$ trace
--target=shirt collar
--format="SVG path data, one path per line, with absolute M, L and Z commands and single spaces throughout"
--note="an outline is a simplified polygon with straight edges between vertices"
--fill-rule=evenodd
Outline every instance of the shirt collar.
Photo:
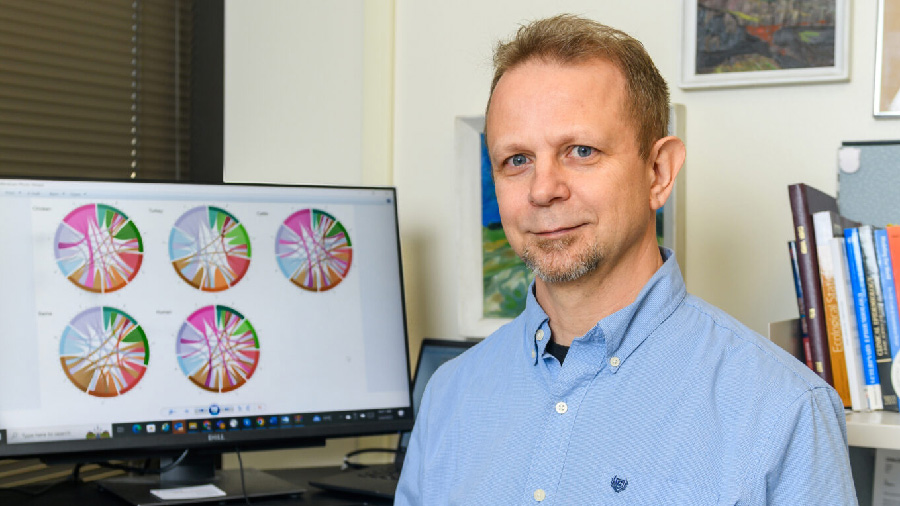
M 618 366 L 611 366 L 612 372 L 616 372 L 648 335 L 670 316 L 686 295 L 686 290 L 681 272 L 673 252 L 666 248 L 660 248 L 663 264 L 644 286 L 633 303 L 601 320 L 583 336 L 575 340 L 593 341 L 602 339 L 606 343 L 606 357 L 617 357 Z M 548 323 L 549 318 L 535 298 L 533 282 L 527 293 L 526 305 L 522 315 L 525 326 L 524 344 L 526 349 L 526 359 L 537 365 L 538 358 L 542 356 L 550 335 Z M 538 329 L 546 335 L 543 339 L 537 340 Z

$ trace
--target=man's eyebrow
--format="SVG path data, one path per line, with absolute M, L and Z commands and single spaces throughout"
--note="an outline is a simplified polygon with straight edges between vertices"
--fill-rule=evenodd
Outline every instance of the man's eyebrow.
M 490 144 L 488 147 L 489 156 L 493 152 L 513 153 L 524 152 L 530 151 L 525 145 L 518 141 L 512 140 L 505 143 L 499 143 L 494 145 L 494 150 L 490 149 Z

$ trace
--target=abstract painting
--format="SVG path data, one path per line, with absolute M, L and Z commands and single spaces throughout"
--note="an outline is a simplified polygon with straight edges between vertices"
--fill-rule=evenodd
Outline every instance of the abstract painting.
M 847 23 L 847 0 L 686 0 L 685 7 L 682 87 L 687 88 L 722 86 L 737 86 L 845 80 L 849 77 L 847 61 L 848 32 Z
M 482 237 L 483 317 L 492 318 L 514 318 L 524 309 L 527 289 L 533 278 L 533 274 L 511 248 L 502 228 L 487 149 L 484 134 L 480 134 L 481 152 L 481 191 Z
M 458 116 L 455 121 L 456 160 L 459 188 L 459 245 L 458 322 L 460 335 L 468 337 L 485 337 L 520 313 L 523 308 L 532 276 L 530 272 L 512 250 L 502 229 L 484 137 L 484 116 Z

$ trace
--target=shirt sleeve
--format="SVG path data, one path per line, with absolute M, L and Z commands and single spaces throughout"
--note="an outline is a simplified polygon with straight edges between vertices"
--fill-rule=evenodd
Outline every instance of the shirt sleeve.
M 842 402 L 836 391 L 829 387 L 817 387 L 809 390 L 799 397 L 783 415 L 771 432 L 764 436 L 769 440 L 768 450 L 760 457 L 764 480 L 759 484 L 766 490 L 759 490 L 759 496 L 765 496 L 761 504 L 780 505 L 814 504 L 824 506 L 858 505 L 850 467 L 845 418 Z
M 423 504 L 423 495 L 422 480 L 424 459 L 423 459 L 427 429 L 427 415 L 431 402 L 431 390 L 426 387 L 415 424 L 411 435 L 395 495 L 394 506 L 417 506 Z

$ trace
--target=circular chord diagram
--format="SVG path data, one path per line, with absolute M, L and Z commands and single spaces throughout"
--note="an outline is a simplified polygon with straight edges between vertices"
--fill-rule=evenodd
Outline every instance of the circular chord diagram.
M 188 317 L 178 333 L 177 351 L 178 361 L 183 373 L 197 386 L 210 392 L 228 392 L 241 387 L 253 376 L 259 360 L 260 350 L 258 337 L 253 326 L 242 314 L 231 308 L 221 305 L 210 305 L 197 310 Z
M 285 276 L 298 287 L 311 291 L 324 291 L 335 287 L 346 277 L 351 265 L 353 250 L 349 235 L 343 225 L 331 215 L 323 211 L 315 209 L 304 209 L 289 216 L 279 228 L 276 239 L 276 253 L 279 266 Z
M 133 280 L 139 271 L 143 257 L 143 246 L 140 232 L 133 222 L 121 211 L 111 206 L 102 204 L 87 204 L 72 211 L 63 219 L 57 230 L 54 243 L 57 264 L 64 275 L 77 286 L 85 290 L 96 293 L 107 293 L 121 289 Z
M 200 206 L 185 212 L 176 222 L 170 233 L 169 252 L 171 262 L 179 276 L 190 285 L 200 290 L 213 292 L 225 290 L 233 286 L 241 280 L 248 270 L 251 257 L 251 250 L 249 237 L 243 225 L 231 214 L 223 209 L 211 206 Z
M 99 397 L 114 397 L 130 391 L 143 377 L 149 361 L 149 347 L 147 338 L 141 326 L 127 313 L 111 307 L 100 306 L 86 310 L 72 319 L 63 332 L 60 344 L 60 360 L 64 371 L 75 386 L 88 394 Z

